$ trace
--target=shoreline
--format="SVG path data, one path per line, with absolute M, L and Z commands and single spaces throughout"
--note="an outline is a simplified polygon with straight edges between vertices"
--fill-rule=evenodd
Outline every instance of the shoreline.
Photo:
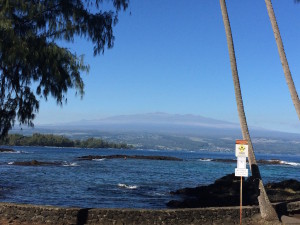
M 116 208 L 112 209 L 102 208 L 83 208 L 61 207 L 37 205 L 6 203 L 1 202 L 0 204 L 1 220 L 2 224 L 9 224 L 14 225 L 21 224 L 25 225 L 29 224 L 36 225 L 49 224 L 47 225 L 66 224 L 140 224 L 170 224 L 175 225 L 204 224 L 239 224 L 239 206 L 231 207 L 215 207 L 188 209 L 162 209 L 158 210 L 140 209 L 122 209 Z M 256 224 L 266 224 L 261 218 L 259 208 L 258 206 L 243 206 L 243 224 L 253 225 Z M 294 212 L 300 212 L 300 201 L 297 202 L 273 204 L 278 212 L 282 215 L 289 216 Z M 281 209 L 286 208 L 285 212 Z

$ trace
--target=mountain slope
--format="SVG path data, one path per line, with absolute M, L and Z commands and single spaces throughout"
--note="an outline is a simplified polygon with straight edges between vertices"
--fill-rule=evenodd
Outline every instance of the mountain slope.
M 146 114 L 126 115 L 117 116 L 96 120 L 83 120 L 70 123 L 36 126 L 35 129 L 23 129 L 21 133 L 26 134 L 30 134 L 34 132 L 59 134 L 76 139 L 85 139 L 91 137 L 100 137 L 108 141 L 131 144 L 138 148 L 157 149 L 190 150 L 232 151 L 236 139 L 242 139 L 239 124 L 193 115 L 184 115 L 161 113 L 150 113 Z M 250 128 L 253 143 L 256 151 L 267 152 L 272 152 L 272 153 L 285 151 L 287 153 L 299 153 L 300 145 L 300 134 L 287 133 L 267 130 L 260 128 Z M 20 133 L 20 130 L 14 130 L 13 133 Z

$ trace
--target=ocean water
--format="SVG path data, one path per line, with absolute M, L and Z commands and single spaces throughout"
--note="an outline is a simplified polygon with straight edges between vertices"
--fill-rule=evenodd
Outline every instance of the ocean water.
M 211 159 L 235 159 L 234 152 L 223 153 L 202 151 L 198 152 L 188 151 L 133 150 L 60 148 L 38 147 L 14 147 L 15 153 L 0 153 L 0 202 L 8 202 L 60 206 L 96 208 L 144 208 L 153 209 L 166 208 L 166 202 L 177 198 L 168 193 L 180 188 L 191 187 L 213 183 L 216 179 L 233 172 L 236 166 L 234 162 L 228 163 L 211 161 Z M 256 154 L 257 159 L 271 160 L 275 159 L 283 161 L 281 165 L 259 165 L 264 183 L 292 178 L 300 181 L 300 155 L 290 155 L 284 154 L 272 155 Z M 183 161 L 166 161 L 125 159 L 107 159 L 87 161 L 78 161 L 77 157 L 88 155 L 110 155 L 112 154 L 143 155 L 154 155 L 173 156 L 183 159 Z M 43 166 L 17 166 L 12 163 L 19 161 L 31 161 L 34 160 L 52 162 L 57 162 L 59 165 Z

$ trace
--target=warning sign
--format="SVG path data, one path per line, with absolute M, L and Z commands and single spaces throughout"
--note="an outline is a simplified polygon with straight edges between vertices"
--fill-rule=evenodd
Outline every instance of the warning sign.
M 235 171 L 235 176 L 242 177 L 248 177 L 248 169 L 244 169 L 236 168 Z
M 236 140 L 236 144 L 235 153 L 236 157 L 248 157 L 248 142 L 245 140 Z

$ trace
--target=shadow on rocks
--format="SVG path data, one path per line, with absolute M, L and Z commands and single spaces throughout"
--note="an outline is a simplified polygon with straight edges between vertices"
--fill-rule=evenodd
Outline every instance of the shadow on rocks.
M 87 223 L 88 215 L 88 210 L 89 212 L 90 208 L 83 208 L 85 209 L 80 209 L 77 214 L 77 220 L 76 225 L 83 225 Z

